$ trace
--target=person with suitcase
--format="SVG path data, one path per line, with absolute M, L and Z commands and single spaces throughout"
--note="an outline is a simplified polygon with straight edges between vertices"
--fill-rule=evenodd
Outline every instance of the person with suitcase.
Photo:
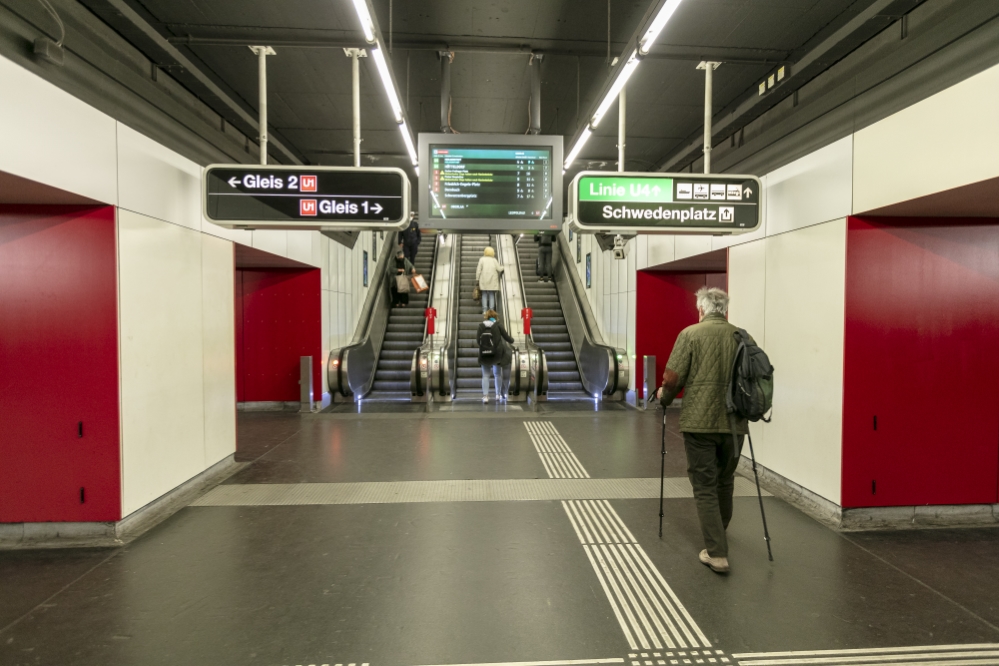
M 508 396 L 512 358 L 512 347 L 514 340 L 498 321 L 498 315 L 495 310 L 489 309 L 483 316 L 484 320 L 478 327 L 476 339 L 479 350 L 478 358 L 482 371 L 482 381 L 483 403 L 488 403 L 490 374 L 494 377 L 497 402 L 505 401 Z
M 407 306 L 409 302 L 409 294 L 411 287 L 410 280 L 410 276 L 416 274 L 415 268 L 412 264 L 405 256 L 403 251 L 399 250 L 396 255 L 395 262 L 396 269 L 391 287 L 392 301 L 392 307 L 394 308 Z

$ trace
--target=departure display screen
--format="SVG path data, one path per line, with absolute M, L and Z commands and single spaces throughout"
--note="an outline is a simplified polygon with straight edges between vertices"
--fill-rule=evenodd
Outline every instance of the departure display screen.
M 450 218 L 482 219 L 539 220 L 552 218 L 553 180 L 552 168 L 553 160 L 552 149 L 547 146 L 466 146 L 450 144 L 430 144 L 430 217 L 443 220 Z

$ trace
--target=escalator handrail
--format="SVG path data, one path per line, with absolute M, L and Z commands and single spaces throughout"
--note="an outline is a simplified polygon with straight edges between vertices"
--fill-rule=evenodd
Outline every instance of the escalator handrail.
M 452 398 L 456 395 L 457 384 L 458 360 L 457 346 L 459 342 L 458 328 L 460 315 L 461 285 L 461 267 L 462 235 L 454 234 L 454 241 L 452 251 L 450 312 L 448 322 L 448 330 L 445 336 L 441 351 L 446 355 L 448 362 L 449 384 L 450 394 Z
M 608 394 L 617 392 L 621 387 L 617 386 L 619 366 L 619 357 L 626 352 L 606 344 L 589 304 L 580 278 L 571 259 L 571 252 L 564 234 L 558 234 L 556 244 L 558 248 L 558 261 L 553 263 L 556 285 L 565 284 L 572 297 L 563 299 L 561 293 L 559 298 L 564 314 L 569 307 L 579 321 L 582 330 L 575 330 L 568 316 L 566 323 L 577 360 L 578 371 L 588 393 L 601 393 Z M 608 376 L 602 387 L 592 378 L 586 376 L 586 364 L 582 362 L 584 350 L 588 353 L 592 350 L 602 351 L 608 358 Z
M 536 380 L 539 386 L 547 386 L 547 378 L 545 375 L 546 364 L 543 359 L 544 352 L 535 342 L 533 338 L 533 332 L 524 333 L 526 350 L 530 356 L 531 352 L 537 355 L 538 361 Z M 522 296 L 522 301 L 525 307 L 530 308 L 531 305 L 528 300 L 519 255 L 517 248 L 518 243 L 523 239 L 523 234 L 514 239 L 514 244 L 513 261 L 515 264 L 516 274 Z
M 434 235 L 433 254 L 431 260 L 431 268 L 432 274 L 429 286 L 427 307 L 428 309 L 434 307 L 434 298 L 436 282 L 438 278 L 439 271 L 435 270 L 436 266 L 436 260 L 441 240 L 441 234 Z M 429 325 L 429 318 L 427 318 L 425 312 L 425 317 L 423 337 L 423 343 L 427 343 L 427 329 Z

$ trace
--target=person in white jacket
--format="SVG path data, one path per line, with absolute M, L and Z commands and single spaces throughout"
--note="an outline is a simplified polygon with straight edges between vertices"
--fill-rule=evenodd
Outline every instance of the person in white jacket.
M 505 268 L 495 259 L 495 250 L 491 247 L 485 247 L 484 256 L 479 259 L 476 271 L 476 283 L 480 289 L 482 310 L 483 314 L 490 310 L 496 310 L 496 294 L 500 287 L 500 276 Z

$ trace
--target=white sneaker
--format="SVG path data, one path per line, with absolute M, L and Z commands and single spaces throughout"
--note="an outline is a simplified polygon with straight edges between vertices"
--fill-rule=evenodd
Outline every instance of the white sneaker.
M 483 396 L 482 400 L 483 404 L 489 403 L 488 402 L 488 397 L 484 396 Z

